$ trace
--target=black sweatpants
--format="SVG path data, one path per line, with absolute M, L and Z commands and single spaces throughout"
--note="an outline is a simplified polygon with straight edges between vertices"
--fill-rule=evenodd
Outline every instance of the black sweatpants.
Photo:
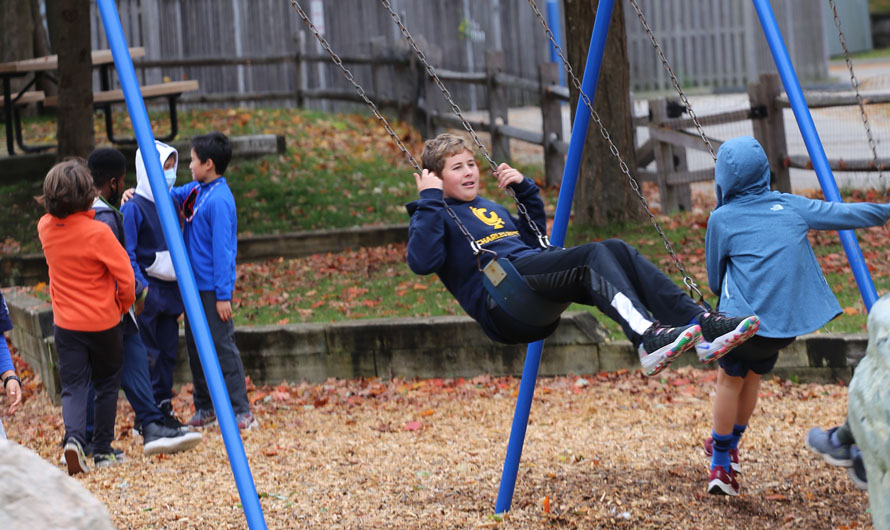
M 594 242 L 566 249 L 551 248 L 534 255 L 514 260 L 513 264 L 533 289 L 546 298 L 561 302 L 573 302 L 593 306 L 620 324 L 626 336 L 638 347 L 643 332 L 656 320 L 671 326 L 685 325 L 706 311 L 697 304 L 665 274 L 634 248 L 621 240 L 613 239 L 600 242 Z
M 245 375 L 240 354 L 234 341 L 234 325 L 232 319 L 222 323 L 216 309 L 216 295 L 214 291 L 200 291 L 200 296 L 229 396 L 235 415 L 250 411 L 246 388 Z M 186 314 L 185 323 L 185 332 L 194 389 L 193 393 L 195 409 L 214 410 L 204 372 L 198 354 L 188 317 Z
M 63 419 L 66 428 L 65 441 L 72 437 L 84 446 L 88 402 L 91 380 L 95 391 L 94 406 L 94 430 L 92 441 L 94 454 L 107 454 L 112 452 L 110 444 L 114 436 L 114 429 L 123 360 L 123 328 L 119 325 L 107 330 L 98 332 L 76 331 L 55 327 L 54 338 L 59 361 Z

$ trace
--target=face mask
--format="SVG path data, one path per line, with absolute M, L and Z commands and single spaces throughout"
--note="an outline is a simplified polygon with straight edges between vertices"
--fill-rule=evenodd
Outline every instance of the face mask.
M 164 171 L 165 178 L 168 189 L 172 187 L 175 183 L 177 177 L 175 169 L 170 168 Z

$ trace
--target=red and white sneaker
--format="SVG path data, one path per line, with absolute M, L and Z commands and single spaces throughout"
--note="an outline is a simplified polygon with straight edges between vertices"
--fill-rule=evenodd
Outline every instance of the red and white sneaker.
M 735 496 L 739 496 L 739 485 L 735 478 L 735 474 L 731 471 L 727 472 L 722 466 L 717 466 L 710 470 L 708 487 L 707 491 L 709 494 Z
M 759 328 L 760 321 L 758 316 L 738 317 L 728 317 L 716 312 L 705 313 L 700 319 L 701 338 L 695 345 L 697 355 L 702 363 L 709 363 L 720 358 L 755 334 Z
M 738 449 L 729 449 L 729 454 L 732 472 L 736 474 L 741 474 L 741 469 L 739 460 Z M 704 451 L 706 456 L 711 459 L 713 455 L 713 437 L 707 437 L 704 441 Z

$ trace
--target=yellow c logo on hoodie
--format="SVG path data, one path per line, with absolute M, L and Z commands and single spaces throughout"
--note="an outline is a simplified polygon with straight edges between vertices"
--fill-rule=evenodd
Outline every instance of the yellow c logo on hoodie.
M 502 218 L 500 218 L 496 212 L 488 212 L 486 208 L 476 208 L 471 206 L 470 209 L 476 217 L 486 224 L 496 229 L 500 229 L 504 228 L 505 224 Z

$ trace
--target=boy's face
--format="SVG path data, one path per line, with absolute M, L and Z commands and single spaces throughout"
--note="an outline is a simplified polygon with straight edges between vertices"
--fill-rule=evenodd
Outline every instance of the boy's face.
M 194 149 L 191 149 L 191 160 L 189 166 L 193 180 L 200 182 L 204 182 L 215 176 L 213 161 L 209 157 L 205 162 L 201 162 Z
M 446 157 L 440 177 L 443 182 L 443 196 L 466 202 L 471 201 L 477 197 L 479 181 L 479 170 L 474 157 L 470 151 L 464 152 Z

